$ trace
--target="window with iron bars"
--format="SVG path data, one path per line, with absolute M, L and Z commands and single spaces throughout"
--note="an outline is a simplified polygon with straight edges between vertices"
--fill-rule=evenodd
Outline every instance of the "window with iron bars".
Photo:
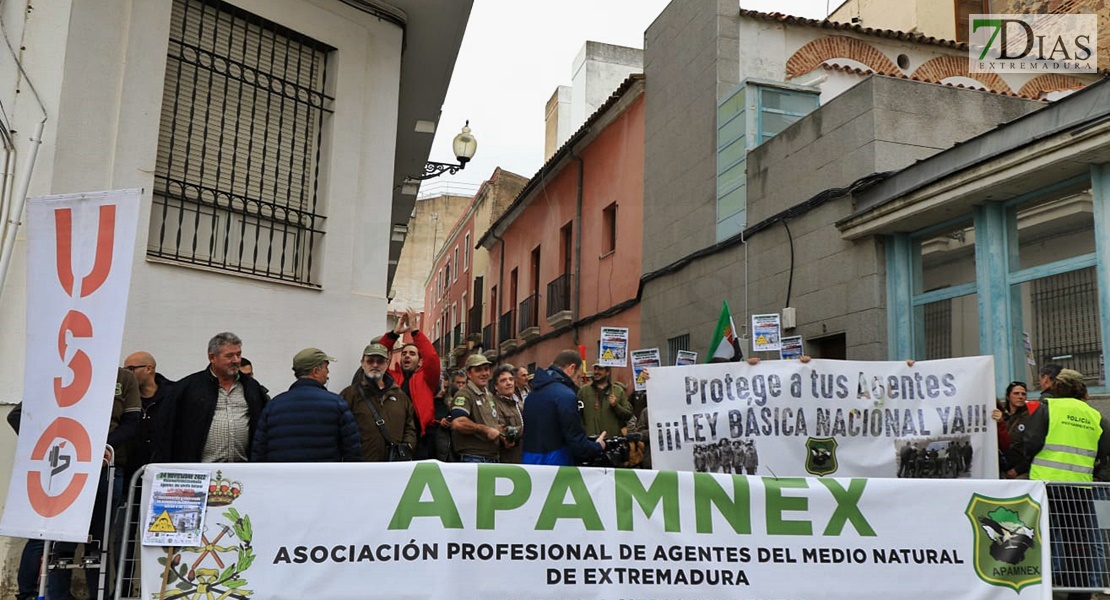
M 684 351 L 690 349 L 690 338 L 689 334 L 683 334 L 667 340 L 668 354 L 669 364 L 675 364 L 680 350 Z
M 232 273 L 319 287 L 318 273 L 325 218 L 318 196 L 321 131 L 334 99 L 326 94 L 328 56 L 334 48 L 218 0 L 173 0 L 172 14 L 147 255 L 156 259 Z

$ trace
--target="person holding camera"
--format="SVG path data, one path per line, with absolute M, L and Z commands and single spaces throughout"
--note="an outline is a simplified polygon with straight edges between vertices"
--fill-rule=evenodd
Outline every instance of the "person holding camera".
M 524 405 L 523 417 L 528 426 L 523 439 L 523 463 L 528 464 L 571 466 L 599 455 L 606 447 L 604 431 L 594 441 L 586 437 L 578 411 L 574 380 L 579 373 L 581 359 L 576 350 L 565 350 L 558 353 L 549 369 L 536 369 L 532 384 L 532 391 Z
M 499 460 L 503 463 L 518 464 L 522 463 L 523 446 L 519 443 L 523 427 L 522 403 L 516 393 L 515 381 L 517 373 L 512 364 L 502 364 L 494 370 L 491 382 L 495 404 L 504 424 Z

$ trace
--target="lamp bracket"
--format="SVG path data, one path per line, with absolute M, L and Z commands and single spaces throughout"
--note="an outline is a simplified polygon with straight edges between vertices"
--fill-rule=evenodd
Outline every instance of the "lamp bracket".
M 459 170 L 464 168 L 464 164 L 453 164 L 428 161 L 424 166 L 424 171 L 422 175 L 409 175 L 407 179 L 414 180 L 427 180 L 441 175 L 447 173 L 452 175 L 456 174 Z

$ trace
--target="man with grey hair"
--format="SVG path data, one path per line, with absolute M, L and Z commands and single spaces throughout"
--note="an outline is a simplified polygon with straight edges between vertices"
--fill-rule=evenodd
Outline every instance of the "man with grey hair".
M 214 336 L 208 343 L 209 366 L 186 377 L 174 385 L 171 405 L 173 429 L 171 459 L 175 462 L 245 462 L 249 459 L 256 422 L 267 400 L 261 386 L 253 377 L 240 376 L 239 369 L 242 352 L 242 340 L 233 333 L 223 332 Z

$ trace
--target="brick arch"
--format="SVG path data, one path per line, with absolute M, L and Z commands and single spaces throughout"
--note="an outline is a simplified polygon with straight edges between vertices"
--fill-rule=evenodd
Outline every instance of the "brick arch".
M 892 61 L 871 45 L 853 38 L 842 36 L 827 36 L 809 42 L 793 54 L 786 63 L 786 73 L 788 78 L 796 77 L 814 70 L 827 60 L 837 58 L 851 59 L 866 65 L 878 74 L 897 75 L 901 72 Z
M 1021 88 L 1019 92 L 1020 95 L 1038 99 L 1043 93 L 1049 92 L 1077 89 L 1084 87 L 1083 82 L 1073 77 L 1062 75 L 1054 73 L 1037 76 L 1025 83 Z
M 993 92 L 1003 92 L 1008 93 L 1012 91 L 1008 84 L 995 73 L 970 73 L 968 66 L 968 61 L 966 57 L 948 56 L 938 56 L 927 61 L 917 68 L 912 75 L 913 78 L 934 83 L 939 83 L 946 78 L 960 76 L 976 80 L 989 90 Z

